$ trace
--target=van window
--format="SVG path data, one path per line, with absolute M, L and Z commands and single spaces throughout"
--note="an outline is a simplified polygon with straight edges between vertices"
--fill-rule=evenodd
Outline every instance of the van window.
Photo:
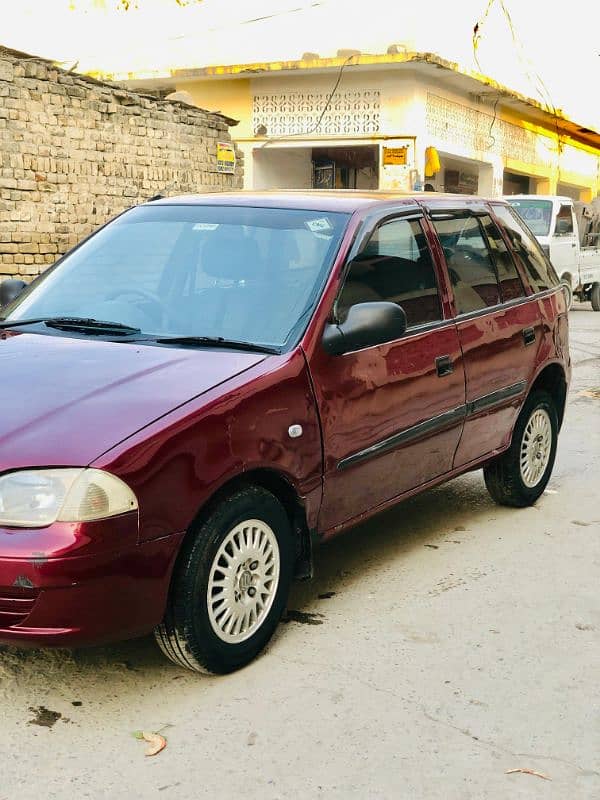
M 478 219 L 467 215 L 432 221 L 443 249 L 453 290 L 457 315 L 497 305 L 501 302 L 499 287 L 493 260 Z
M 437 281 L 432 259 L 423 229 L 418 220 L 397 219 L 386 223 L 377 228 L 360 254 L 352 261 L 337 305 L 338 317 L 343 320 L 350 306 L 361 302 L 390 301 L 401 305 L 406 314 L 408 328 L 442 319 Z
M 514 251 L 520 259 L 534 291 L 543 291 L 558 285 L 559 279 L 551 264 L 545 257 L 538 243 L 531 234 L 524 226 L 516 213 L 509 206 L 493 204 L 493 209 L 495 214 L 502 222 Z
M 547 200 L 512 198 L 508 198 L 507 201 L 518 213 L 528 226 L 535 236 L 545 236 L 549 234 L 552 216 L 552 202 Z
M 561 204 L 556 220 L 554 234 L 557 236 L 571 236 L 574 232 L 572 207 L 567 204 Z
M 488 215 L 479 218 L 484 229 L 495 266 L 500 286 L 501 300 L 505 302 L 526 296 L 524 286 L 513 259 L 498 228 Z

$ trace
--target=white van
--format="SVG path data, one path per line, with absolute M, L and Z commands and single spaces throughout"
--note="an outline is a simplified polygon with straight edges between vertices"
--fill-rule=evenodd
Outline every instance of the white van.
M 600 311 L 600 203 L 598 199 L 591 203 L 574 202 L 571 198 L 562 196 L 526 195 L 512 195 L 505 198 L 515 209 L 524 220 L 550 259 L 562 282 L 568 289 L 570 306 L 574 295 L 581 301 L 591 300 L 594 311 Z

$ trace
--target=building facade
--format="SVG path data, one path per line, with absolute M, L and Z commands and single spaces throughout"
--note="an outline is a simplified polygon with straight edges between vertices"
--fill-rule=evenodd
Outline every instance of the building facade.
M 483 76 L 461 71 L 456 65 L 429 54 L 391 53 L 373 56 L 340 52 L 336 59 L 305 58 L 300 61 L 211 67 L 176 71 L 164 76 L 130 76 L 128 86 L 167 94 L 177 90 L 199 107 L 216 109 L 240 121 L 233 135 L 245 158 L 245 189 L 339 188 L 416 190 L 426 186 L 435 190 L 490 195 L 517 193 L 562 194 L 589 201 L 599 194 L 600 135 L 567 119 L 561 113 L 513 92 Z

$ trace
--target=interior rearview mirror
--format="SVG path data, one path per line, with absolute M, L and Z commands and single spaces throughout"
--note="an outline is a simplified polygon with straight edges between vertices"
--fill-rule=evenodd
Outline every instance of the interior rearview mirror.
M 324 349 L 331 355 L 340 355 L 344 353 L 396 340 L 405 333 L 407 325 L 406 315 L 401 306 L 391 302 L 367 302 L 351 306 L 344 321 L 339 323 L 332 323 L 327 325 L 324 332 L 323 343 Z
M 0 285 L 0 307 L 7 305 L 15 299 L 23 290 L 27 286 L 26 282 L 19 279 L 5 279 Z

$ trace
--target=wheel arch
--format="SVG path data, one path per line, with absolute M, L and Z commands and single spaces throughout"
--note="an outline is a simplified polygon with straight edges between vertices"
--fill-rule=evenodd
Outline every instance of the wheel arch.
M 304 501 L 293 484 L 283 473 L 271 468 L 255 468 L 238 474 L 228 479 L 220 486 L 203 502 L 189 526 L 183 541 L 182 548 L 194 529 L 218 505 L 240 489 L 249 486 L 258 486 L 270 492 L 280 501 L 286 511 L 295 540 L 295 555 L 294 578 L 305 579 L 312 577 L 312 537 L 308 522 Z
M 556 406 L 558 419 L 559 430 L 561 428 L 564 416 L 568 386 L 565 371 L 561 364 L 555 362 L 545 366 L 538 374 L 532 384 L 529 390 L 528 395 L 537 390 L 542 390 L 547 392 L 552 398 Z

